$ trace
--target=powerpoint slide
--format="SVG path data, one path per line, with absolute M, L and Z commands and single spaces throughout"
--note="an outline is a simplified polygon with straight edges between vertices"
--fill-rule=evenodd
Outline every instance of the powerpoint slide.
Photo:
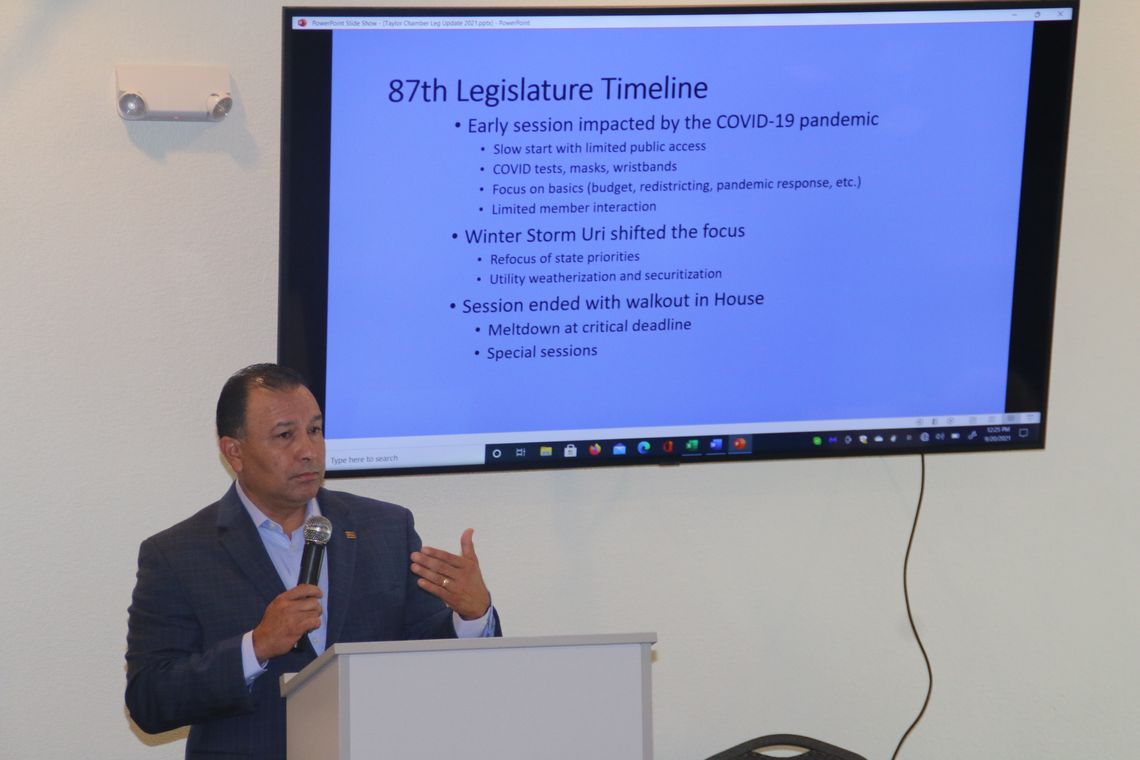
M 1031 23 L 936 23 L 896 25 L 669 28 L 340 30 L 333 32 L 330 175 L 327 435 L 344 438 L 826 419 L 880 418 L 1004 408 L 1032 28 Z

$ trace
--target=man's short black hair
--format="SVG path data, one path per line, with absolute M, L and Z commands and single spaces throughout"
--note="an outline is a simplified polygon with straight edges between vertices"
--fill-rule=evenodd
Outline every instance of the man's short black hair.
M 241 369 L 229 378 L 224 385 L 218 400 L 216 414 L 216 425 L 218 437 L 239 437 L 243 431 L 246 408 L 250 391 L 255 386 L 277 391 L 294 389 L 299 386 L 308 387 L 305 378 L 294 370 L 274 363 L 258 363 Z

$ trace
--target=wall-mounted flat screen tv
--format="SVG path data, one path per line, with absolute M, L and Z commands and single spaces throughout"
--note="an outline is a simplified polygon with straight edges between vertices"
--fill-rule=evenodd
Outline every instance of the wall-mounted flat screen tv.
M 501 9 L 288 8 L 284 10 L 279 360 L 305 373 L 325 410 L 328 472 L 343 475 L 674 463 L 1037 448 L 1043 447 L 1077 3 L 1041 2 L 806 6 Z

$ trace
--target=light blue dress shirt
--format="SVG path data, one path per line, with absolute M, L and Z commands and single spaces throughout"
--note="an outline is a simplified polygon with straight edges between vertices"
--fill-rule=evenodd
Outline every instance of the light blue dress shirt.
M 291 536 L 286 535 L 282 527 L 259 510 L 243 491 L 239 483 L 235 483 L 238 496 L 257 528 L 259 536 L 285 588 L 290 590 L 297 585 L 304 548 L 304 529 L 299 527 Z M 457 638 L 474 638 L 494 635 L 493 607 L 489 607 L 484 616 L 474 620 L 466 620 L 453 612 L 452 619 Z M 318 586 L 322 592 L 322 610 L 320 626 L 308 634 L 311 643 L 318 656 L 326 649 L 327 623 L 327 611 L 329 607 L 328 572 L 328 562 L 322 562 Z M 251 630 L 243 635 L 241 646 L 245 679 L 248 686 L 267 669 L 266 664 L 258 662 L 254 653 Z M 321 514 L 316 498 L 306 504 L 305 520 L 312 516 Z

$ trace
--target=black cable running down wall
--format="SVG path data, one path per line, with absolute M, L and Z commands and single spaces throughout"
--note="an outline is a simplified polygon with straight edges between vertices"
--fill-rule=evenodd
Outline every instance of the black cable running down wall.
M 914 621 L 910 601 L 908 579 L 909 563 L 914 539 L 921 511 L 925 486 L 925 454 L 920 454 L 920 487 L 914 517 L 905 555 L 903 571 L 903 579 L 904 597 L 909 624 L 926 666 L 928 678 L 928 685 L 926 695 L 920 711 L 900 739 L 892 756 L 892 760 L 896 760 L 903 745 L 911 733 L 923 717 L 930 702 L 933 688 L 933 673 L 930 661 Z

